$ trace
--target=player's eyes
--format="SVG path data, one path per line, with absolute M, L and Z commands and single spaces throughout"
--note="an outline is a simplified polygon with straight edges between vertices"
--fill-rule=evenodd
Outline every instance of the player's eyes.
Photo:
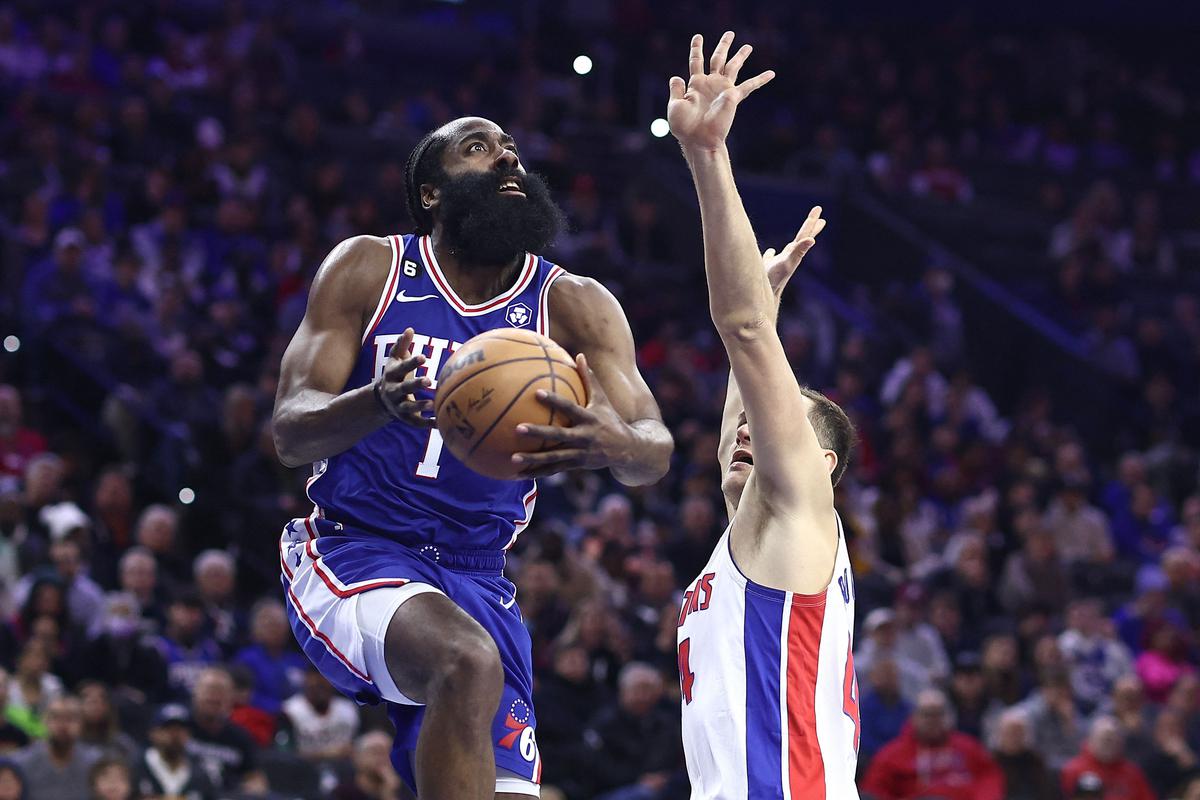
M 468 147 L 468 152 L 482 152 L 486 151 L 486 147 L 483 143 L 479 142 L 472 142 Z

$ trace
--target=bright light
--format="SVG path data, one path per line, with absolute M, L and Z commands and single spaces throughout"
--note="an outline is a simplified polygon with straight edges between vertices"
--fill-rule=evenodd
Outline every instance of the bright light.
M 191 488 L 185 487 L 179 491 L 178 497 L 181 503 L 185 505 L 189 505 L 195 501 L 195 492 Z
M 661 118 L 657 118 L 650 124 L 650 130 L 653 136 L 660 138 L 667 136 L 669 134 L 670 130 L 669 124 L 666 119 Z
M 20 349 L 21 343 L 20 339 L 14 335 L 7 335 L 3 341 L 4 350 L 10 353 L 15 353 Z
M 590 57 L 586 55 L 579 55 L 574 59 L 573 66 L 574 71 L 579 75 L 587 75 L 592 69 L 593 63 Z

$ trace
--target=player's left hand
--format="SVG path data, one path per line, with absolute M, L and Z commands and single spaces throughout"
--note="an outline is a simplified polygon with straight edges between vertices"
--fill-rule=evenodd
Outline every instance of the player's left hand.
M 617 412 L 589 367 L 585 355 L 579 354 L 576 359 L 588 402 L 584 407 L 561 395 L 538 390 L 536 398 L 570 420 L 571 427 L 525 424 L 518 425 L 516 430 L 521 436 L 560 444 L 555 450 L 513 454 L 513 463 L 524 467 L 522 478 L 536 478 L 574 469 L 601 469 L 630 461 L 634 439 L 629 427 Z

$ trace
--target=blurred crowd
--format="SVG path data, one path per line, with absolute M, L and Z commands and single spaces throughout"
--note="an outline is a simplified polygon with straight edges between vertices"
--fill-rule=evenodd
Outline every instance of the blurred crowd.
M 303 311 L 308 282 L 328 250 L 346 235 L 405 231 L 402 160 L 421 133 L 461 113 L 494 116 L 516 137 L 528 166 L 546 174 L 572 222 L 553 259 L 614 286 L 630 313 L 642 366 L 677 442 L 671 473 L 657 486 L 628 491 L 598 472 L 542 480 L 535 520 L 508 560 L 534 644 L 538 731 L 547 797 L 665 800 L 688 796 L 679 737 L 675 635 L 680 588 L 700 571 L 724 526 L 715 453 L 727 365 L 700 301 L 697 230 L 648 177 L 620 176 L 625 160 L 660 156 L 643 123 L 661 112 L 667 76 L 679 72 L 690 16 L 650 2 L 564 3 L 532 15 L 419 3 L 399 17 L 370 3 L 314 3 L 311 17 L 268 2 L 95 2 L 0 5 L 0 228 L 3 232 L 0 380 L 0 800 L 275 797 L 390 800 L 407 795 L 387 763 L 387 719 L 334 694 L 293 645 L 277 582 L 276 537 L 287 518 L 304 515 L 304 472 L 279 466 L 268 425 L 281 352 Z M 1136 392 L 1112 407 L 1108 438 L 1081 435 L 1061 386 L 1023 390 L 1014 404 L 994 402 L 986 364 L 968 364 L 963 338 L 975 323 L 939 266 L 903 288 L 903 303 L 887 309 L 915 331 L 911 344 L 874 337 L 795 289 L 782 311 L 781 333 L 799 376 L 844 406 L 863 440 L 837 495 L 857 573 L 862 795 L 882 800 L 1200 799 L 1200 426 L 1200 319 L 1195 264 L 1157 192 L 1200 183 L 1200 150 L 1187 150 L 1197 111 L 1166 50 L 1148 61 L 1074 36 L 1012 39 L 952 20 L 915 40 L 773 3 L 723 3 L 705 19 L 755 42 L 755 62 L 806 88 L 787 106 L 749 105 L 736 142 L 740 169 L 819 181 L 829 192 L 868 191 L 900 207 L 919 199 L 959 210 L 982 204 L 988 163 L 1029 171 L 1059 215 L 1038 227 L 1038 248 L 1057 265 L 1035 284 Z M 596 65 L 587 81 L 570 74 L 571 58 L 587 48 Z M 664 275 L 690 274 L 688 291 L 662 292 Z M 836 237 L 811 256 L 837 263 Z M 441 55 L 416 48 L 428 36 L 447 44 Z

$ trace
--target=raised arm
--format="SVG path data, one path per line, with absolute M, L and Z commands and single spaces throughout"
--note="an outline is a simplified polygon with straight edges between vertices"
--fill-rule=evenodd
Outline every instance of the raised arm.
M 362 344 L 362 337 L 383 288 L 391 261 L 391 248 L 383 238 L 359 236 L 340 243 L 325 260 L 312 283 L 305 316 L 284 353 L 272 422 L 275 442 L 280 461 L 289 466 L 298 466 L 338 454 L 390 421 L 397 420 L 425 427 L 433 422 L 420 414 L 427 406 L 414 400 L 412 393 L 425 384 L 423 379 L 412 379 L 410 374 L 425 360 L 423 356 L 400 358 L 411 350 L 412 330 L 407 331 L 393 349 L 382 376 L 372 383 L 343 392 Z
M 832 486 L 826 455 L 807 416 L 811 402 L 802 394 L 775 329 L 776 299 L 765 272 L 752 227 L 737 192 L 725 140 L 740 101 L 775 77 L 768 71 L 737 85 L 738 72 L 751 52 L 747 45 L 727 60 L 732 34 L 726 33 L 715 48 L 707 72 L 704 64 L 702 36 L 693 37 L 689 62 L 690 79 L 671 78 L 668 121 L 683 150 L 695 181 L 701 212 L 711 315 L 728 353 L 754 442 L 754 471 L 749 483 L 771 509 L 791 517 L 802 516 L 821 523 L 832 522 Z
M 586 408 L 560 396 L 538 393 L 542 401 L 563 411 L 572 424 L 571 428 L 531 425 L 518 426 L 518 430 L 532 438 L 561 442 L 562 447 L 549 452 L 520 454 L 514 458 L 527 466 L 526 474 L 536 477 L 570 469 L 610 468 L 617 480 L 629 487 L 657 482 L 667 472 L 674 440 L 663 423 L 659 408 L 637 367 L 634 341 L 624 311 L 614 296 L 595 279 L 565 274 L 552 285 L 549 300 L 552 337 L 567 349 L 579 354 L 578 363 L 589 393 Z
M 812 208 L 792 241 L 779 251 L 769 247 L 762 255 L 762 265 L 775 298 L 776 317 L 785 288 L 804 257 L 825 225 L 825 221 L 821 217 L 821 207 Z M 735 377 L 731 370 L 727 384 L 726 400 L 723 411 L 718 449 L 718 460 L 722 476 L 729 470 L 736 444 L 737 431 L 744 409 L 740 391 Z M 732 518 L 733 510 L 727 500 L 727 515 Z

